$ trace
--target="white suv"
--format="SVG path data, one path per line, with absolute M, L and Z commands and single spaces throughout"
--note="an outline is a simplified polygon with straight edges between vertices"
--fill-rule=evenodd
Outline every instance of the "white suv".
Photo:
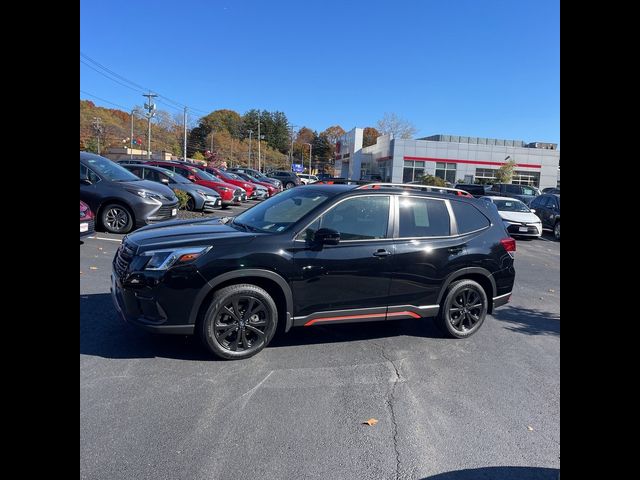
M 311 175 L 307 174 L 297 173 L 297 175 L 300 179 L 302 183 L 307 184 L 314 183 L 318 181 L 319 180 L 317 176 L 315 175 Z

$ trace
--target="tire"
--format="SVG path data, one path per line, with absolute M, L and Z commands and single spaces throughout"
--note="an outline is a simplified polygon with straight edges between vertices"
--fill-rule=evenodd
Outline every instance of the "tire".
M 186 204 L 186 210 L 189 211 L 193 211 L 196 209 L 195 205 L 195 201 L 194 197 L 190 196 L 189 197 Z
M 558 221 L 554 226 L 554 231 L 553 229 L 554 236 L 557 241 L 560 241 L 560 221 Z
M 129 208 L 117 203 L 111 203 L 102 208 L 100 217 L 101 223 L 105 230 L 110 233 L 123 234 L 130 232 L 134 224 L 133 216 Z
M 438 324 L 445 334 L 454 338 L 467 338 L 474 334 L 482 325 L 485 319 L 488 308 L 488 300 L 485 292 L 481 285 L 474 281 L 467 279 L 455 281 L 449 286 L 447 293 L 441 304 L 440 311 L 437 318 Z M 474 308 L 469 308 L 469 305 L 480 305 Z
M 223 359 L 246 359 L 258 353 L 269 344 L 275 334 L 278 321 L 278 313 L 276 305 L 272 298 L 264 289 L 252 284 L 238 284 L 222 288 L 214 294 L 209 307 L 199 323 L 197 331 L 205 346 L 216 356 Z M 253 311 L 252 315 L 246 316 Z
M 295 183 L 291 182 L 287 182 L 285 185 L 285 189 L 290 189 L 295 187 Z

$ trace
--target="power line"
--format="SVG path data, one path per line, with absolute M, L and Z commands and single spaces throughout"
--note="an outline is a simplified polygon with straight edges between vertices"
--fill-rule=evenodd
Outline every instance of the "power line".
M 91 65 L 81 60 L 82 63 L 115 82 L 121 85 L 136 91 L 143 92 L 153 90 L 146 87 L 144 87 L 134 82 L 106 67 L 82 52 L 79 52 L 81 56 L 93 64 L 107 72 L 114 77 L 118 78 L 131 85 L 124 84 L 118 81 L 114 78 L 108 76 Z M 186 107 L 194 111 L 200 112 L 206 115 L 210 113 L 181 103 L 161 94 L 158 94 L 159 97 L 164 99 L 173 104 L 179 106 L 181 111 L 185 107 Z
M 116 106 L 125 110 L 128 108 L 113 102 L 109 101 L 97 96 L 85 91 L 81 90 L 80 91 L 80 92 L 90 96 L 99 100 L 110 104 Z

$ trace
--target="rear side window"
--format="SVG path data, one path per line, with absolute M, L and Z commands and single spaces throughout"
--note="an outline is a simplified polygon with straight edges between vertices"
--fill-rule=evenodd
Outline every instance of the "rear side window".
M 521 188 L 523 192 L 524 195 L 534 195 L 536 194 L 534 190 L 531 188 L 526 186 L 522 186 Z
M 418 237 L 445 236 L 450 235 L 450 218 L 444 200 L 439 200 L 415 197 L 404 197 L 399 199 L 399 236 L 403 238 Z
M 518 185 L 506 185 L 505 187 L 505 191 L 508 193 L 517 194 L 521 194 L 522 191 L 520 186 Z
M 458 201 L 451 201 L 451 205 L 455 216 L 458 229 L 458 233 L 462 234 L 482 229 L 489 226 L 490 222 L 480 211 L 470 204 Z

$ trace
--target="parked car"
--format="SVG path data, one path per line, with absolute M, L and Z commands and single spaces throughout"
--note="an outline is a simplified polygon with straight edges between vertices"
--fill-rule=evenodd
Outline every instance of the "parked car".
M 365 181 L 369 181 L 382 182 L 383 180 L 381 175 L 371 174 L 373 175 L 365 175 L 361 177 L 361 180 Z
M 280 323 L 286 333 L 292 327 L 368 321 L 435 317 L 445 333 L 454 338 L 467 338 L 479 330 L 487 314 L 510 300 L 514 281 L 515 240 L 509 236 L 495 207 L 477 199 L 389 186 L 372 189 L 367 186 L 316 184 L 283 192 L 234 217 L 175 222 L 166 228 L 147 227 L 127 236 L 113 258 L 112 291 L 115 307 L 125 320 L 154 332 L 200 336 L 207 348 L 217 356 L 228 359 L 248 358 L 268 345 Z M 140 295 L 140 285 L 144 285 L 144 297 Z
M 321 173 L 317 175 L 318 180 L 324 180 L 329 179 L 333 177 L 334 176 L 328 173 Z M 381 178 L 379 179 L 371 179 L 373 180 L 377 180 L 381 181 L 383 179 Z
M 278 179 L 282 184 L 284 189 L 289 189 L 302 184 L 303 183 L 294 172 L 288 171 L 275 170 L 267 174 L 268 177 Z
M 160 167 L 149 165 L 124 164 L 123 167 L 139 177 L 148 180 L 164 184 L 174 190 L 182 191 L 188 195 L 186 210 L 191 211 L 212 211 L 222 208 L 222 201 L 220 195 L 214 190 L 210 188 L 195 184 L 181 175 L 173 171 Z
M 542 190 L 542 193 L 553 194 L 560 194 L 560 188 L 551 187 L 547 187 Z
M 542 225 L 540 220 L 536 214 L 536 211 L 529 208 L 520 200 L 508 197 L 488 196 L 482 196 L 481 200 L 489 202 L 495 205 L 508 233 L 512 236 L 536 237 L 540 237 L 542 233 Z
M 146 180 L 142 180 L 120 165 L 104 157 L 86 152 L 80 152 L 80 199 L 88 204 L 97 217 L 98 225 L 111 233 L 127 233 L 137 227 L 172 219 L 177 215 L 178 200 L 171 188 Z
M 531 202 L 538 194 L 534 188 L 526 185 L 497 183 L 492 185 L 491 189 L 487 191 L 486 195 L 502 196 L 519 199 L 528 206 L 529 206 Z
M 478 184 L 464 184 L 460 183 L 455 185 L 455 188 L 460 189 L 466 191 L 472 195 L 477 198 L 487 195 L 487 190 L 489 190 L 490 186 Z
M 301 182 L 306 185 L 309 184 L 314 183 L 318 181 L 318 177 L 314 175 L 299 173 L 297 175 Z
M 204 170 L 209 173 L 223 180 L 224 182 L 235 185 L 245 190 L 247 195 L 247 199 L 257 198 L 257 190 L 256 192 L 257 185 L 247 181 L 238 176 L 231 172 L 226 171 L 218 168 L 210 167 L 205 167 Z
M 215 191 L 220 195 L 222 202 L 222 208 L 226 208 L 231 205 L 238 204 L 243 201 L 246 201 L 246 191 L 234 185 L 224 182 L 220 179 L 201 169 L 181 162 L 167 161 L 151 161 L 146 164 L 161 167 L 179 174 L 198 185 L 210 188 Z
M 535 209 L 535 212 L 541 221 L 543 229 L 552 231 L 556 240 L 560 240 L 560 194 L 549 194 L 545 193 L 536 198 L 531 204 L 531 207 Z
M 232 173 L 238 176 L 246 181 L 252 182 L 254 184 L 261 186 L 267 190 L 267 198 L 273 196 L 281 191 L 281 187 L 277 187 L 273 184 L 265 181 L 261 181 L 249 174 L 243 172 L 233 171 Z
M 245 173 L 253 177 L 262 182 L 269 183 L 275 187 L 280 191 L 284 190 L 283 189 L 282 184 L 278 179 L 268 177 L 259 171 L 254 169 L 242 167 L 235 168 L 230 168 L 226 170 L 235 173 Z
M 95 217 L 89 206 L 84 202 L 80 199 L 80 238 L 90 235 L 95 233 Z

